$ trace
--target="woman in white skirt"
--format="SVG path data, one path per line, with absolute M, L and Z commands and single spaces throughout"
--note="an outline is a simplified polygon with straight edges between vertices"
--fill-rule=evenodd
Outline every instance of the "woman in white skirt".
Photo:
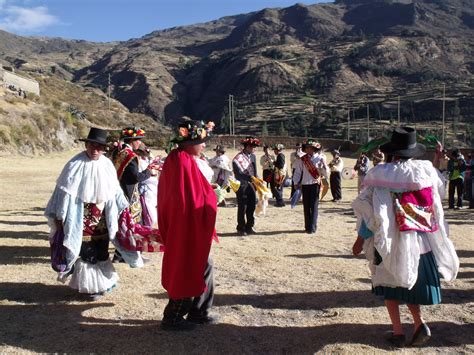
M 69 286 L 84 294 L 88 294 L 94 300 L 113 288 L 118 280 L 118 276 L 109 258 L 108 249 L 110 239 L 114 241 L 118 226 L 119 214 L 127 207 L 128 203 L 118 182 L 116 171 L 111 161 L 101 154 L 105 151 L 107 131 L 96 128 L 91 128 L 89 135 L 84 139 L 86 150 L 75 156 L 67 163 L 57 181 L 55 189 L 44 213 L 48 218 L 51 229 L 52 263 L 53 268 L 59 272 L 58 281 L 65 282 L 72 275 Z

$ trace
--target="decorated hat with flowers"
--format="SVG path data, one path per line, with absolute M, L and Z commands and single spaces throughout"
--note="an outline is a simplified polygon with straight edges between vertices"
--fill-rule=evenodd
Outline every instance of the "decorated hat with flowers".
M 121 132 L 121 139 L 127 140 L 130 139 L 141 139 L 145 137 L 145 130 L 142 129 L 137 127 L 126 127 L 128 128 L 124 128 Z
M 178 144 L 183 144 L 194 145 L 203 143 L 207 141 L 211 138 L 212 132 L 215 126 L 214 122 L 210 121 L 206 122 L 200 121 L 187 120 L 178 125 L 177 132 L 176 136 L 170 141 Z
M 321 148 L 321 144 L 312 138 L 308 138 L 303 144 L 303 148 L 311 147 L 315 149 L 316 150 L 320 150 Z
M 260 146 L 260 142 L 259 139 L 251 136 L 249 136 L 241 140 L 241 143 L 244 147 L 250 145 L 255 147 Z

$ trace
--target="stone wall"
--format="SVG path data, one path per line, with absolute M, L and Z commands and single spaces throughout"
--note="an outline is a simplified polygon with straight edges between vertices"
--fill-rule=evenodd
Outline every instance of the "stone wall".
M 334 149 L 338 149 L 347 153 L 356 152 L 360 145 L 351 141 L 336 139 L 322 138 L 317 140 L 327 152 Z M 284 145 L 286 149 L 292 150 L 296 145 L 297 143 L 301 143 L 306 139 L 301 137 L 291 137 L 283 136 L 285 137 L 272 136 L 268 137 L 259 138 L 263 146 L 265 144 L 269 146 L 280 143 Z M 234 148 L 239 149 L 241 146 L 240 141 L 246 137 L 244 136 L 235 136 L 222 135 L 218 136 L 214 136 L 212 140 L 206 145 L 210 146 L 221 145 L 227 148 Z
M 39 84 L 37 81 L 24 77 L 12 72 L 0 68 L 0 81 L 4 87 L 8 88 L 8 86 L 13 85 L 17 90 L 20 89 L 25 91 L 29 93 L 33 93 L 39 96 L 40 94 L 40 89 Z

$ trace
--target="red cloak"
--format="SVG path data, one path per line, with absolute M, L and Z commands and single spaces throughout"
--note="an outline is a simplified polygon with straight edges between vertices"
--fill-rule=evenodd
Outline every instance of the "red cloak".
M 211 186 L 200 171 L 194 158 L 185 151 L 174 149 L 166 159 L 160 176 L 158 190 L 158 223 L 165 249 L 162 266 L 162 285 L 167 291 L 171 299 L 179 299 L 200 296 L 205 290 L 204 274 L 215 230 L 215 225 L 217 210 L 217 202 L 216 195 Z

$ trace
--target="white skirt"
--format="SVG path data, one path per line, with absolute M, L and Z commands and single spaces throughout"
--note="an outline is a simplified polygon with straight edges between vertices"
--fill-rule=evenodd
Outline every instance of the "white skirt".
M 104 292 L 112 288 L 116 284 L 119 279 L 118 275 L 111 261 L 109 260 L 103 261 L 93 264 L 85 262 L 82 259 L 78 259 L 74 266 L 74 270 L 69 286 L 72 288 L 77 290 L 81 293 L 94 294 Z

